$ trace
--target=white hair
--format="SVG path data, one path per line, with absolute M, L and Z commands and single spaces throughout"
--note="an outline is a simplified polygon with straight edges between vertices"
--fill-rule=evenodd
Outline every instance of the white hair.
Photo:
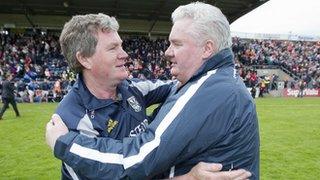
M 183 19 L 191 19 L 192 23 L 191 28 L 187 30 L 189 34 L 195 38 L 200 44 L 207 40 L 211 40 L 215 43 L 217 48 L 217 52 L 221 50 L 226 48 L 231 47 L 232 43 L 229 23 L 227 19 L 221 11 L 220 9 L 212 5 L 200 2 L 193 2 L 186 5 L 179 6 L 172 14 L 172 19 L 173 25 L 177 21 Z

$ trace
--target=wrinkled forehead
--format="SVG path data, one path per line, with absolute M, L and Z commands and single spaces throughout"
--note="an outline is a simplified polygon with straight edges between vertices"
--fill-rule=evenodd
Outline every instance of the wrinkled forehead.
M 169 40 L 174 39 L 183 35 L 187 35 L 187 34 L 189 31 L 191 27 L 192 22 L 190 22 L 192 21 L 187 19 L 184 19 L 176 21 L 173 25 L 169 36 Z
M 186 19 L 181 19 L 176 21 L 173 25 L 172 30 L 185 31 L 189 29 L 190 29 L 193 24 L 193 21 L 190 19 L 188 19 L 184 18 Z
M 195 25 L 192 20 L 188 19 L 183 19 L 175 22 L 171 30 L 169 37 L 169 41 L 180 40 L 192 41 L 194 43 L 199 44 L 197 45 L 201 44 L 202 40 L 202 39 L 198 37 L 198 33 Z
M 98 41 L 103 40 L 107 40 L 107 42 L 118 43 L 122 43 L 122 40 L 119 35 L 117 31 L 111 30 L 107 30 L 109 31 L 99 31 L 97 35 Z

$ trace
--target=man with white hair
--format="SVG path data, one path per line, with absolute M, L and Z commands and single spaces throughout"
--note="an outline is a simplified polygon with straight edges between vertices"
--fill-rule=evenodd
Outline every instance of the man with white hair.
M 54 150 L 55 156 L 65 162 L 73 168 L 78 170 L 85 174 L 93 174 L 94 170 L 104 174 L 106 178 L 112 178 L 110 174 L 116 175 L 115 179 L 128 177 L 134 179 L 151 178 L 160 173 L 164 173 L 171 166 L 169 177 L 182 175 L 190 171 L 192 167 L 201 161 L 205 161 L 222 163 L 224 170 L 244 168 L 252 173 L 252 179 L 259 179 L 259 139 L 258 124 L 255 106 L 252 98 L 234 68 L 233 54 L 230 48 L 231 40 L 229 24 L 226 18 L 218 8 L 205 3 L 195 2 L 177 8 L 172 15 L 173 26 L 169 37 L 170 45 L 165 54 L 172 64 L 171 73 L 181 82 L 182 86 L 172 90 L 169 96 L 159 111 L 153 122 L 147 127 L 144 132 L 135 137 L 125 138 L 121 141 L 108 138 L 92 138 L 73 132 L 68 132 L 58 119 L 52 120 L 58 127 L 47 126 L 47 142 Z

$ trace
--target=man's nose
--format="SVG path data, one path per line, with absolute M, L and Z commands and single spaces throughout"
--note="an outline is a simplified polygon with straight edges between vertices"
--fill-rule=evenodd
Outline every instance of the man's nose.
M 119 56 L 119 58 L 124 59 L 128 58 L 128 54 L 121 48 L 121 52 Z
M 169 46 L 167 50 L 165 52 L 165 57 L 168 57 L 166 58 L 171 57 L 173 56 L 173 52 L 171 46 Z

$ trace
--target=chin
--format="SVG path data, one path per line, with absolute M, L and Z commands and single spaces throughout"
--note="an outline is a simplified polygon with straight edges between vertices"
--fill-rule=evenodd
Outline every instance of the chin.
M 170 71 L 171 75 L 177 77 L 178 75 L 177 71 L 173 70 Z
M 128 74 L 124 74 L 126 75 L 122 76 L 122 80 L 124 80 L 128 78 Z

